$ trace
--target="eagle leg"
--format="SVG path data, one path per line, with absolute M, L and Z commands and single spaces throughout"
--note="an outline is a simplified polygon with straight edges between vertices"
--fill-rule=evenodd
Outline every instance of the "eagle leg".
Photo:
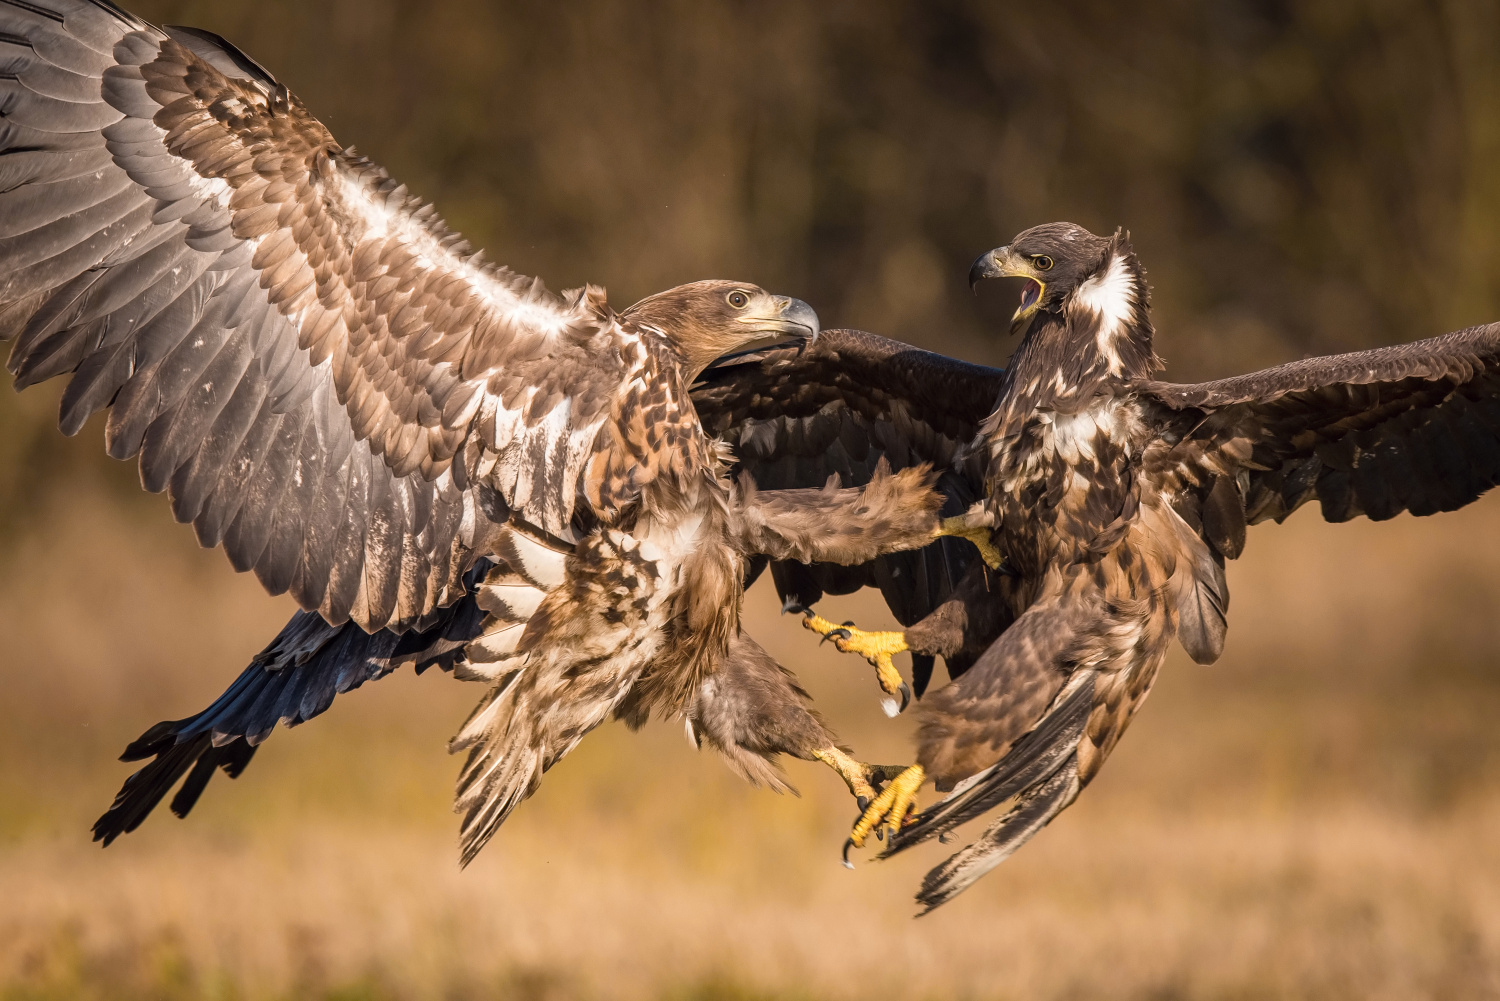
M 972 512 L 944 519 L 939 525 L 934 538 L 953 537 L 966 539 L 975 546 L 986 565 L 993 570 L 1000 570 L 1004 559 L 1003 554 L 993 545 L 992 532 L 987 513 L 983 512 L 976 513 Z
M 863 655 L 876 669 L 877 679 L 882 689 L 893 698 L 883 701 L 888 716 L 895 716 L 906 709 L 911 699 L 911 690 L 894 665 L 891 656 L 909 649 L 903 632 L 866 632 L 851 625 L 837 625 L 811 612 L 806 612 L 802 626 L 833 641 L 839 651 Z
M 829 766 L 842 778 L 854 796 L 861 811 L 866 810 L 879 794 L 881 787 L 904 771 L 904 766 L 894 765 L 873 765 L 857 760 L 835 745 L 812 752 L 815 759 Z
M 886 829 L 894 836 L 906 822 L 910 822 L 910 816 L 916 809 L 916 795 L 926 778 L 925 769 L 919 764 L 913 764 L 892 779 L 881 794 L 872 802 L 857 821 L 844 845 L 842 855 L 845 866 L 853 868 L 847 856 L 850 848 L 861 848 L 872 831 L 881 836 Z

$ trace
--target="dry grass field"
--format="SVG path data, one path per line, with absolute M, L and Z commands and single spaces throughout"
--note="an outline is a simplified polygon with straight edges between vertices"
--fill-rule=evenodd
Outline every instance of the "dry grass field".
M 1120 751 L 1079 803 L 1021 853 L 941 912 L 913 921 L 912 890 L 943 848 L 846 872 L 836 854 L 853 809 L 841 785 L 813 765 L 790 765 L 801 799 L 749 788 L 668 725 L 602 728 L 559 766 L 472 868 L 458 872 L 448 797 L 456 767 L 443 748 L 476 691 L 447 677 L 399 675 L 346 697 L 309 726 L 277 733 L 238 782 L 216 779 L 186 822 L 163 814 L 104 852 L 88 842 L 87 828 L 129 770 L 112 759 L 148 723 L 196 710 L 219 691 L 289 612 L 166 519 L 159 498 L 138 498 L 85 472 L 69 494 L 37 498 L 32 526 L 4 550 L 0 610 L 0 999 L 281 998 L 1454 998 L 1500 993 L 1500 560 L 1497 498 L 1440 518 L 1327 527 L 1311 512 L 1252 532 L 1248 556 L 1232 568 L 1232 639 L 1220 665 L 1202 669 L 1175 655 Z M 761 586 L 751 594 L 749 628 L 799 673 L 851 743 L 877 761 L 904 757 L 907 727 L 883 719 L 870 673 L 776 615 L 774 595 Z M 834 612 L 876 620 L 870 604 L 845 598 Z

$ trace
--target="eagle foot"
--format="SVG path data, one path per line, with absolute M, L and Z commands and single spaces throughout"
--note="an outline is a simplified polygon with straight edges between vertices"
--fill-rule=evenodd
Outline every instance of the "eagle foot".
M 916 794 L 925 781 L 925 771 L 920 764 L 913 764 L 894 777 L 885 788 L 870 804 L 856 822 L 843 847 L 842 860 L 846 867 L 853 868 L 848 856 L 850 848 L 863 848 L 866 839 L 872 832 L 881 839 L 887 830 L 893 835 L 910 820 L 916 806 Z
M 803 621 L 804 627 L 821 635 L 825 641 L 832 640 L 839 651 L 858 654 L 866 658 L 876 669 L 877 680 L 883 691 L 893 698 L 885 700 L 884 707 L 887 715 L 894 716 L 906 710 L 911 698 L 911 690 L 894 665 L 892 658 L 893 654 L 909 650 L 903 632 L 866 632 L 855 627 L 850 623 L 837 625 L 811 612 L 806 612 Z
M 1003 554 L 993 545 L 991 527 L 974 523 L 968 514 L 945 518 L 940 524 L 935 537 L 953 537 L 966 539 L 975 546 L 986 565 L 992 569 L 999 570 L 1004 562 Z
M 836 746 L 813 751 L 813 756 L 833 769 L 847 785 L 861 811 L 865 811 L 880 793 L 885 783 L 893 779 L 903 772 L 903 766 L 893 765 L 874 765 L 859 761 Z

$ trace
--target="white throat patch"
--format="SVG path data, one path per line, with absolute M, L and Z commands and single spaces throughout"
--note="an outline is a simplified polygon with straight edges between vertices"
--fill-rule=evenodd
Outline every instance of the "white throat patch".
M 1078 287 L 1071 299 L 1075 305 L 1094 314 L 1097 322 L 1097 341 L 1099 350 L 1106 360 L 1112 374 L 1121 375 L 1124 367 L 1117 343 L 1135 321 L 1137 302 L 1133 276 L 1123 256 L 1115 254 L 1101 273 L 1087 280 Z

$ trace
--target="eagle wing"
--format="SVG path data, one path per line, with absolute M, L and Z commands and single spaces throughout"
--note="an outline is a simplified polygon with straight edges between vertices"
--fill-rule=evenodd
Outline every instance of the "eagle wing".
M 336 624 L 351 618 L 367 630 L 410 623 L 457 596 L 482 520 L 516 514 L 549 532 L 565 536 L 580 496 L 606 509 L 622 499 L 584 481 L 612 404 L 643 363 L 642 348 L 589 289 L 564 300 L 537 282 L 485 262 L 379 167 L 343 148 L 285 87 L 222 38 L 190 29 L 160 30 L 100 0 L 0 0 L 0 338 L 16 341 L 8 363 L 18 388 L 70 372 L 59 421 L 69 435 L 107 406 L 107 450 L 121 460 L 138 454 L 145 488 L 169 491 L 175 516 L 193 523 L 202 544 L 223 546 L 233 564 Z M 497 490 L 472 489 L 480 476 Z
M 1328 521 L 1341 522 L 1360 515 L 1383 521 L 1402 512 L 1424 515 L 1463 507 L 1500 482 L 1500 324 L 1490 324 L 1410 343 L 1359 352 L 1305 359 L 1234 378 L 1192 385 L 1149 383 L 1139 389 L 1158 404 L 1173 440 L 1166 461 L 1222 467 L 1233 479 L 1195 475 L 1206 535 L 1225 557 L 1234 558 L 1243 544 L 1243 524 L 1283 518 L 1315 497 Z
M 966 451 L 998 396 L 1003 371 L 964 362 L 861 331 L 832 328 L 807 345 L 785 345 L 727 356 L 704 372 L 691 394 L 704 429 L 733 446 L 739 466 L 762 490 L 821 487 L 835 474 L 844 486 L 864 486 L 883 461 L 895 470 L 926 463 L 939 472 L 938 487 L 947 498 L 942 515 L 960 514 L 983 496 L 983 457 Z M 780 597 L 810 606 L 826 593 L 844 594 L 866 586 L 878 587 L 896 618 L 904 625 L 920 620 L 947 599 L 976 556 L 970 543 L 947 537 L 924 549 L 890 554 L 857 567 L 783 562 L 771 566 Z

